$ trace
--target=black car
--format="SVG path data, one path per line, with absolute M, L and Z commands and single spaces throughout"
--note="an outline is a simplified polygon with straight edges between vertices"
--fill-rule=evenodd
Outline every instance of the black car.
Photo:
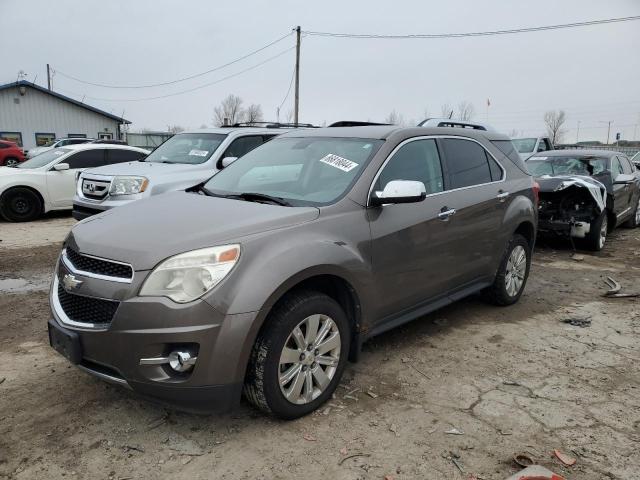
M 535 155 L 526 160 L 527 169 L 535 176 L 540 186 L 539 217 L 539 233 L 543 235 L 551 233 L 582 240 L 588 249 L 599 251 L 605 244 L 607 233 L 619 225 L 623 225 L 634 228 L 640 225 L 640 173 L 635 166 L 623 153 L 598 150 L 557 150 Z

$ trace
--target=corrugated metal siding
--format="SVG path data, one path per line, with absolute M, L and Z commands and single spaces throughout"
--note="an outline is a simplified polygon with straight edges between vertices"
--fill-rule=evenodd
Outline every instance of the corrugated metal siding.
M 56 137 L 65 137 L 69 134 L 84 134 L 88 137 L 97 138 L 99 132 L 105 132 L 105 128 L 113 134 L 113 138 L 118 138 L 118 122 L 96 113 L 34 89 L 26 87 L 26 95 L 20 96 L 18 88 L 12 88 L 0 91 L 0 132 L 18 132 L 22 133 L 23 148 L 28 149 L 36 146 L 35 133 L 55 133 Z M 19 103 L 14 102 L 17 97 Z

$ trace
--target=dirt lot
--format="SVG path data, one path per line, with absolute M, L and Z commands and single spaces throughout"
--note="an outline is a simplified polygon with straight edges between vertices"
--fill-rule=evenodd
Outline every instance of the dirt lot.
M 35 247 L 21 249 L 7 229 L 16 227 L 0 222 L 0 374 L 0 478 L 23 479 L 79 478 L 100 479 L 216 478 L 233 479 L 325 478 L 346 479 L 460 479 L 477 478 L 502 480 L 517 471 L 510 457 L 521 451 L 569 479 L 634 479 L 640 476 L 640 299 L 603 299 L 602 275 L 613 275 L 628 292 L 640 291 L 640 230 L 617 230 L 601 255 L 584 254 L 583 261 L 572 260 L 570 248 L 560 245 L 538 247 L 525 295 L 517 306 L 497 309 L 473 297 L 382 336 L 367 344 L 361 363 L 350 365 L 334 400 L 318 413 L 288 424 L 265 417 L 244 404 L 233 415 L 204 417 L 165 410 L 76 370 L 47 345 L 46 324 L 49 313 L 43 278 L 50 276 L 59 248 L 60 234 L 73 222 L 65 216 L 49 220 L 46 235 L 37 222 L 20 230 L 21 242 Z M 555 447 L 577 458 L 576 466 L 564 467 L 549 454 Z M 582 329 L 562 322 L 568 319 L 591 319 L 591 325 Z M 455 428 L 460 434 L 446 433 Z

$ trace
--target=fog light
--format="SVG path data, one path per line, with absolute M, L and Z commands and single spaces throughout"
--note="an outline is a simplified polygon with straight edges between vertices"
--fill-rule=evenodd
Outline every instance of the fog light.
M 184 372 L 188 371 L 193 368 L 196 362 L 197 357 L 192 357 L 189 352 L 174 351 L 169 354 L 168 360 L 169 366 L 174 370 L 178 372 Z

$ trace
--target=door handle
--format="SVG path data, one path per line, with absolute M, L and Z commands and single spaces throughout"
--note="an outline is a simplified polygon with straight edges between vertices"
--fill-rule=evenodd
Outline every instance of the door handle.
M 438 218 L 441 220 L 446 221 L 452 216 L 456 213 L 456 209 L 448 209 L 448 207 L 443 207 L 443 208 L 439 214 L 438 212 Z
M 500 191 L 496 196 L 496 198 L 500 200 L 500 202 L 504 202 L 510 195 L 510 192 L 508 192 Z

